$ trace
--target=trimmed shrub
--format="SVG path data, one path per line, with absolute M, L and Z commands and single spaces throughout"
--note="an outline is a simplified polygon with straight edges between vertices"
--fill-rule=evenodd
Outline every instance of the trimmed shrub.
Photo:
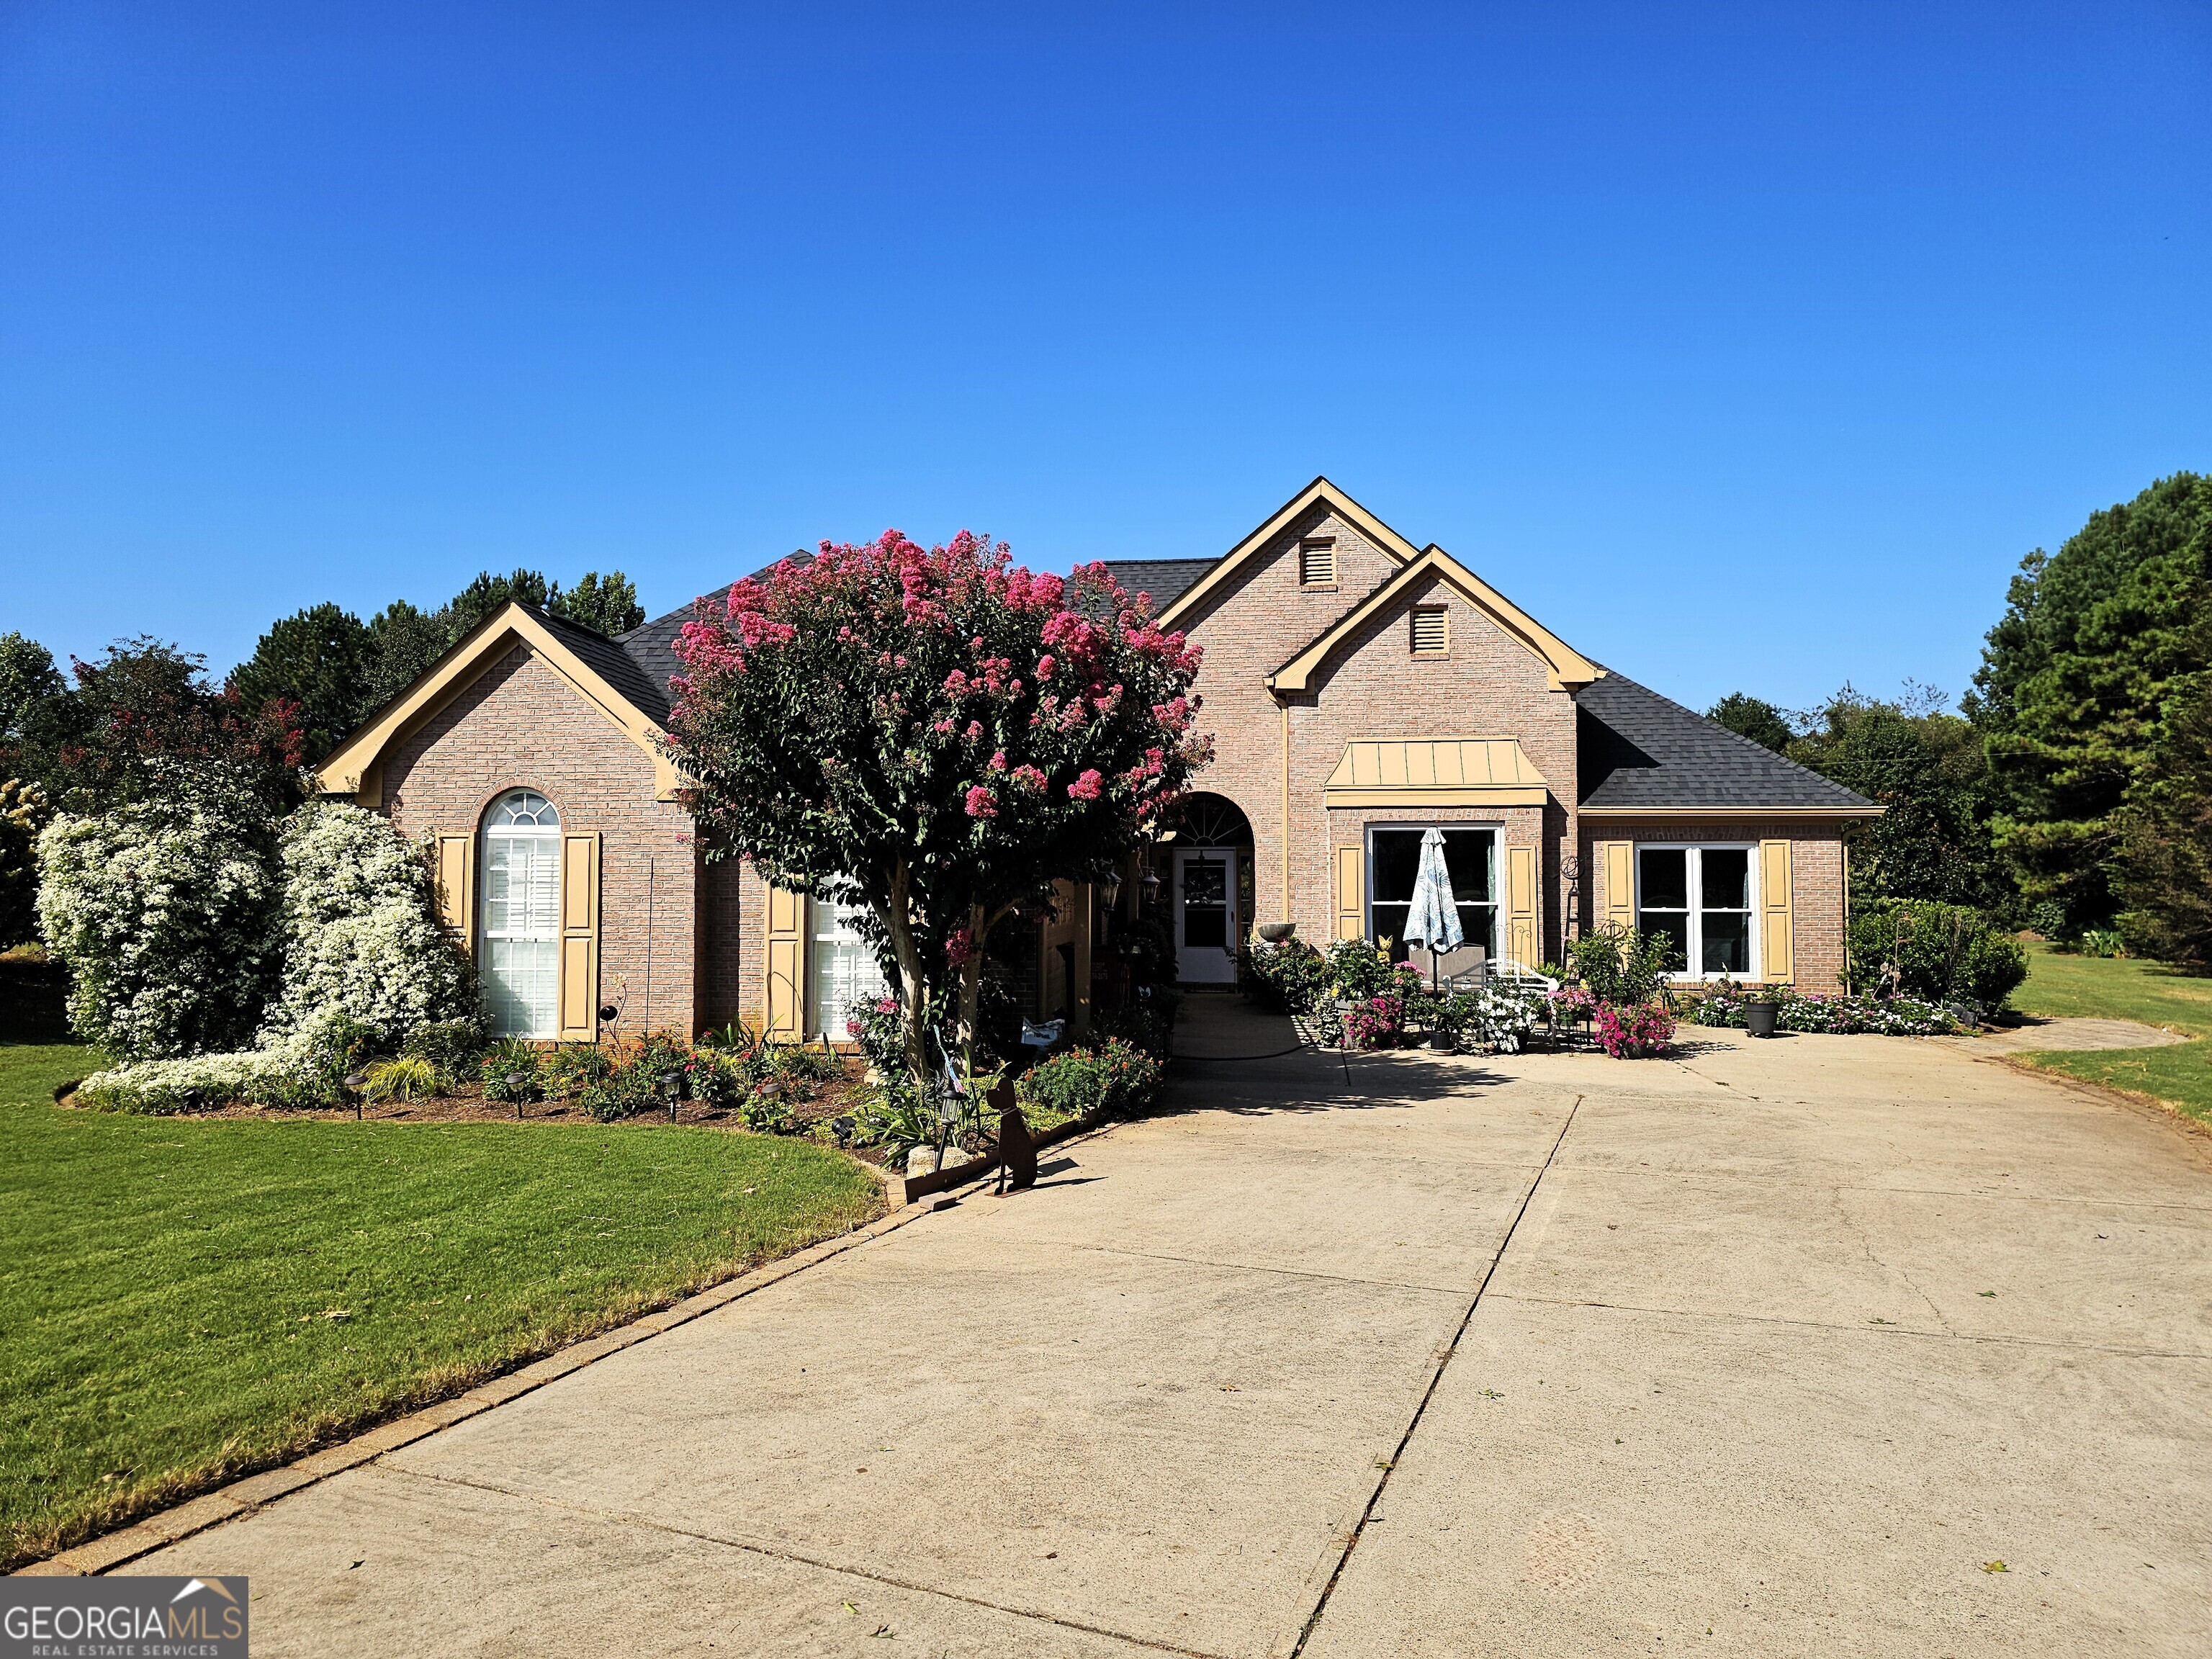
M 1310 1014 L 1330 982 L 1328 961 L 1311 945 L 1294 937 L 1276 944 L 1257 941 L 1246 945 L 1242 963 L 1246 987 L 1256 1002 L 1273 1011 L 1299 1016 Z
M 1669 986 L 1668 974 L 1680 967 L 1674 939 L 1664 933 L 1641 933 L 1607 923 L 1571 943 L 1568 953 L 1577 977 L 1600 1004 L 1635 1006 L 1662 999 Z
M 1882 988 L 1937 1001 L 1966 1001 L 1990 1010 L 2000 1006 L 2027 975 L 2026 946 L 1980 911 L 1969 907 L 1915 901 L 1882 902 L 1852 920 L 1848 936 L 1849 975 L 1853 986 Z
M 1049 1057 L 1024 1073 L 1017 1083 L 1018 1098 L 1032 1126 L 1042 1130 L 1092 1114 L 1117 1116 L 1145 1111 L 1156 1099 L 1164 1075 L 1159 1060 L 1131 1044 L 1110 1037 L 1094 1046 L 1076 1048 Z
M 586 1089 L 605 1079 L 614 1067 L 607 1052 L 592 1044 L 563 1045 L 541 1055 L 539 1075 L 541 1085 L 549 1098 L 566 1100 L 579 1097 Z
M 522 1039 L 506 1039 L 483 1054 L 477 1068 L 484 1099 L 506 1103 L 516 1103 L 536 1099 L 539 1093 L 540 1055 L 536 1047 Z M 520 1082 L 509 1082 L 510 1078 L 520 1079 Z
M 487 1043 L 483 1025 L 472 1018 L 428 1022 L 419 1025 L 409 1033 L 402 1048 L 403 1054 L 428 1060 L 448 1075 L 456 1079 L 474 1071 Z

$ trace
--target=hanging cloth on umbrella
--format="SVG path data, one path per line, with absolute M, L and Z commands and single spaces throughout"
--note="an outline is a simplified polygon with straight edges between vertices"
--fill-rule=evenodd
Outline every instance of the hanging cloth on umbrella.
M 1443 831 L 1431 828 L 1424 834 L 1408 916 L 1404 929 L 1407 944 L 1421 943 L 1431 954 L 1432 985 L 1437 978 L 1436 957 L 1461 946 L 1465 937 L 1458 915 L 1446 861 Z

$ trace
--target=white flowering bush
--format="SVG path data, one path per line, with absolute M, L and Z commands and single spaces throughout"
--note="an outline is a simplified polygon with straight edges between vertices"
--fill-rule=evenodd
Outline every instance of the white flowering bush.
M 277 960 L 275 931 L 280 890 L 274 825 L 266 809 L 249 792 L 218 778 L 201 776 L 163 794 L 94 815 L 59 814 L 40 835 L 38 915 L 45 941 L 71 969 L 70 1016 L 79 1036 L 131 1060 L 165 1058 L 242 1047 L 259 1022 Z
M 283 830 L 283 895 L 280 927 L 283 954 L 281 987 L 263 1024 L 264 1047 L 305 1031 L 311 1021 L 336 1014 L 375 1029 L 396 1044 L 421 1024 L 470 1018 L 477 1012 L 476 981 L 469 963 L 437 920 L 427 860 L 385 817 L 350 805 L 312 800 L 287 820 Z
M 355 806 L 312 801 L 285 822 L 282 833 L 283 893 L 270 931 L 283 962 L 281 979 L 253 1049 L 170 1058 L 143 1058 L 86 1079 L 77 1093 L 88 1104 L 131 1112 L 169 1113 L 243 1100 L 256 1104 L 305 1105 L 337 1103 L 339 1080 L 375 1049 L 396 1048 L 413 1030 L 434 1022 L 468 1018 L 476 1012 L 476 986 L 467 962 L 437 922 L 425 860 L 385 819 Z

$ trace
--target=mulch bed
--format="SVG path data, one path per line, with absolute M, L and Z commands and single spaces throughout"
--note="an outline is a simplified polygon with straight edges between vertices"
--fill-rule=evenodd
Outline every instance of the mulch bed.
M 362 1121 L 380 1122 L 516 1122 L 519 1110 L 514 1103 L 488 1101 L 475 1094 L 363 1104 Z M 801 1136 L 815 1123 L 854 1112 L 866 1095 L 866 1085 L 855 1074 L 826 1081 L 794 1085 L 787 1097 Z M 351 1107 L 308 1109 L 268 1108 L 235 1103 L 221 1108 L 189 1114 L 195 1120 L 238 1119 L 353 1121 Z M 518 1121 L 532 1125 L 596 1126 L 600 1122 L 572 1102 L 555 1100 L 524 1103 Z M 744 1131 L 737 1109 L 687 1101 L 679 1103 L 674 1121 L 679 1127 Z M 672 1121 L 665 1106 L 615 1122 L 666 1127 Z M 882 1148 L 846 1147 L 848 1155 L 880 1167 L 884 1160 Z

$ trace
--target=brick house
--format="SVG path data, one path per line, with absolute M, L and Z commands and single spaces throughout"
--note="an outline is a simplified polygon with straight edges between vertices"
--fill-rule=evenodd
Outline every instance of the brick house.
M 1881 809 L 1581 655 L 1437 546 L 1417 547 L 1322 478 L 1218 558 L 1110 561 L 1115 576 L 1206 648 L 1198 686 L 1217 756 L 1173 834 L 1147 857 L 1187 983 L 1234 982 L 1234 945 L 1256 921 L 1293 921 L 1306 939 L 1396 936 L 1425 830 L 1442 830 L 1463 929 L 1498 957 L 1536 965 L 1590 926 L 1613 921 L 1674 933 L 1690 969 L 1832 990 L 1841 975 L 1844 913 L 1843 827 Z M 656 749 L 686 606 L 612 641 L 515 603 L 489 618 L 324 764 L 321 788 L 386 813 L 407 835 L 434 842 L 447 920 L 482 963 L 489 1005 L 503 1030 L 589 1041 L 609 1007 L 614 1029 L 708 1028 L 738 1018 L 787 1036 L 842 1036 L 845 1010 L 880 987 L 875 965 L 835 907 L 769 889 L 745 866 L 702 861 L 675 794 L 681 781 Z M 1017 951 L 1022 993 L 1036 1012 L 1088 1019 L 1100 891 L 1063 885 L 1060 910 Z M 1133 913 L 1147 884 L 1129 879 L 1115 901 Z

